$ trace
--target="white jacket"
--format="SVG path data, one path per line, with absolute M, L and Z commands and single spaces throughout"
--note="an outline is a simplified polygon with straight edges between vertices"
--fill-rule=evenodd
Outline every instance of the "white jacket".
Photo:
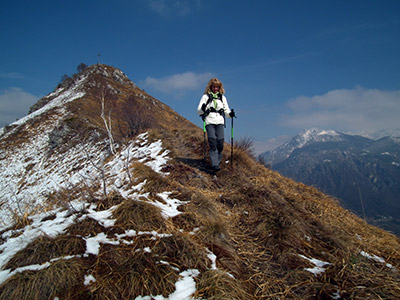
M 224 124 L 224 118 L 218 111 L 223 108 L 225 116 L 230 118 L 229 114 L 231 111 L 228 105 L 226 97 L 222 94 L 222 101 L 219 99 L 214 102 L 213 100 L 207 105 L 206 110 L 211 109 L 209 108 L 214 107 L 217 112 L 210 112 L 206 118 L 205 117 L 205 121 L 206 125 L 213 124 L 215 125 Z M 201 109 L 203 104 L 206 104 L 209 98 L 208 94 L 204 94 L 201 98 L 197 109 L 197 113 L 200 115 L 204 114 L 204 111 Z

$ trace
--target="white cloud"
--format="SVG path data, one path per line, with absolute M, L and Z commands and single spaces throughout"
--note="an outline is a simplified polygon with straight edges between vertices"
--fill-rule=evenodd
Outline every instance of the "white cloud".
M 363 134 L 373 132 L 380 130 L 398 128 L 400 127 L 400 90 L 396 91 L 385 91 L 374 89 L 368 89 L 360 87 L 356 87 L 353 89 L 340 89 L 331 91 L 325 94 L 311 97 L 298 97 L 288 102 L 287 107 L 291 110 L 290 114 L 282 116 L 281 121 L 281 125 L 299 129 L 314 127 L 332 129 L 357 134 Z
M 3 127 L 26 115 L 29 111 L 29 107 L 35 103 L 39 98 L 29 93 L 24 91 L 20 88 L 12 87 L 7 89 L 0 92 L 0 127 Z
M 213 73 L 206 73 L 198 74 L 191 72 L 184 72 L 186 73 L 176 74 L 170 76 L 159 78 L 147 77 L 142 84 L 145 88 L 153 89 L 167 94 L 174 93 L 178 95 L 182 95 L 185 91 L 195 90 L 204 86 L 204 89 L 209 79 L 213 77 Z

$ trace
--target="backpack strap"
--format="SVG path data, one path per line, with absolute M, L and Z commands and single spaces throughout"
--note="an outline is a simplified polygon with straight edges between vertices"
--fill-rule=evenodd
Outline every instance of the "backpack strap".
M 208 99 L 206 103 L 206 106 L 208 106 L 211 102 L 213 99 L 213 97 L 211 93 L 208 93 Z M 215 98 L 222 101 L 222 94 L 218 92 L 218 96 L 219 97 Z
M 213 99 L 213 98 L 212 94 L 208 93 L 208 99 L 206 103 L 206 106 L 208 106 L 211 102 Z

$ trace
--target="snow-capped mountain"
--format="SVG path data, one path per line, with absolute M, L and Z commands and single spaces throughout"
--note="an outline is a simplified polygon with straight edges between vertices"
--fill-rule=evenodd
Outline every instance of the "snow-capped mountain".
M 118 107 L 110 101 L 124 90 L 130 89 L 132 94 L 128 100 L 139 102 L 132 97 L 146 98 L 145 94 L 119 70 L 108 66 L 96 65 L 76 75 L 74 79 L 62 84 L 53 92 L 39 100 L 31 109 L 31 113 L 25 117 L 0 130 L 0 187 L 1 192 L 0 201 L 3 205 L 0 217 L 0 226 L 9 225 L 17 212 L 24 214 L 39 210 L 50 195 L 78 184 L 90 186 L 95 182 L 99 182 L 103 172 L 112 172 L 111 167 L 116 162 L 107 160 L 117 147 L 122 153 L 130 148 L 130 159 L 152 157 L 153 142 L 142 144 L 143 149 L 138 150 L 135 141 L 126 144 L 122 144 L 110 136 L 112 126 L 119 126 L 120 132 L 125 131 L 127 136 L 136 127 L 122 123 L 123 118 L 130 118 L 138 114 L 128 115 L 122 112 L 123 107 Z M 165 107 L 153 98 L 148 105 Z M 104 101 L 97 105 L 93 105 L 93 99 L 97 96 Z M 104 129 L 92 123 L 103 123 Z M 119 114 L 118 119 L 113 119 L 112 114 Z M 145 149 L 145 144 L 150 148 Z
M 396 141 L 398 144 L 400 141 L 400 129 L 392 129 L 390 130 L 388 129 L 384 130 L 380 130 L 372 133 L 371 134 L 363 135 L 364 136 L 371 139 L 376 140 L 386 137 L 389 137 Z
M 273 150 L 260 155 L 261 161 L 284 175 L 306 184 L 316 186 L 324 192 L 341 199 L 344 206 L 356 212 L 361 216 L 367 218 L 371 223 L 380 225 L 400 235 L 400 228 L 396 225 L 400 217 L 400 146 L 394 138 L 388 136 L 375 141 L 364 137 L 344 134 L 334 131 L 312 129 L 303 131 L 288 142 Z
M 341 143 L 351 143 L 355 142 L 355 138 L 351 136 L 332 130 L 323 130 L 315 128 L 304 130 L 285 143 L 275 149 L 268 151 L 263 153 L 259 156 L 261 160 L 266 162 L 271 165 L 275 165 L 290 157 L 290 156 L 296 149 L 300 149 L 310 145 L 314 143 L 326 143 L 330 142 Z M 357 137 L 357 142 L 367 142 L 368 140 L 361 137 Z
M 29 115 L 2 129 L 0 133 L 0 299 L 119 299 L 152 300 L 237 299 L 255 300 L 281 297 L 299 299 L 395 298 L 399 291 L 400 241 L 392 234 L 370 225 L 338 205 L 337 201 L 309 186 L 292 181 L 260 165 L 241 148 L 235 148 L 233 158 L 227 145 L 222 156 L 233 164 L 223 164 L 217 176 L 208 171 L 208 162 L 203 160 L 203 131 L 167 106 L 138 88 L 122 71 L 110 66 L 98 64 L 89 67 L 69 78 L 32 107 Z M 379 151 L 379 146 L 369 150 Z

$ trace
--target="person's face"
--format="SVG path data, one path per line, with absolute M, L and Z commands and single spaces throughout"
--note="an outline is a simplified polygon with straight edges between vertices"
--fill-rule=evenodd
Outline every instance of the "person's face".
M 220 88 L 220 86 L 218 85 L 212 85 L 212 89 L 213 93 L 215 93 L 219 92 Z

